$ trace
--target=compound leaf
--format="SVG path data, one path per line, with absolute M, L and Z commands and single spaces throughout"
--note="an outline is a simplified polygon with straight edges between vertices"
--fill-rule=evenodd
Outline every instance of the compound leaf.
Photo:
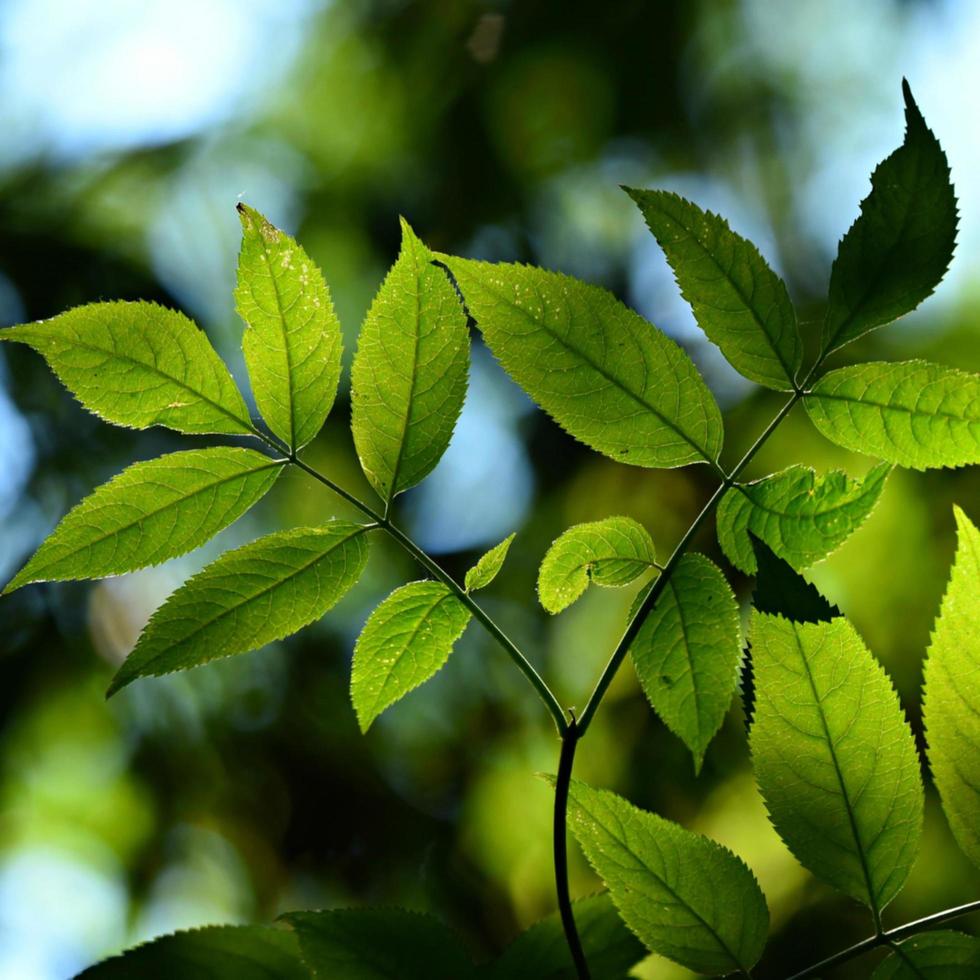
M 594 788 L 572 779 L 569 798 L 569 826 L 594 869 L 605 882 L 613 900 L 625 922 L 651 951 L 661 954 L 696 972 L 722 975 L 751 969 L 761 956 L 768 931 L 769 917 L 765 899 L 752 872 L 737 856 L 719 844 L 649 812 L 643 811 L 611 792 Z
M 900 943 L 897 949 L 880 964 L 872 975 L 872 980 L 972 980 L 980 974 L 980 939 L 959 932 L 946 930 L 923 933 Z
M 845 448 L 879 457 L 889 462 L 920 470 L 980 463 L 980 376 L 924 361 L 892 363 L 872 362 L 828 372 L 805 397 L 804 404 L 817 429 L 827 438 Z
M 295 240 L 275 227 L 256 210 L 241 203 L 237 204 L 243 232 L 235 297 L 239 314 L 245 322 L 243 349 L 257 406 L 271 430 L 295 452 L 317 435 L 334 403 L 340 378 L 342 345 L 340 326 L 322 273 Z
M 225 925 L 181 931 L 154 939 L 92 966 L 79 974 L 77 980 L 167 980 L 209 980 L 232 975 L 238 980 L 309 980 L 309 972 L 302 962 L 296 937 L 287 930 L 264 926 L 235 926 Z
M 690 304 L 700 327 L 742 375 L 760 384 L 780 391 L 793 390 L 803 351 L 794 310 L 784 283 L 765 261 L 754 244 L 733 232 L 722 217 L 701 209 L 673 192 L 624 188 L 641 210 L 650 230 L 665 253 L 684 297 Z
M 752 613 L 751 641 L 756 690 L 755 715 L 749 738 L 757 780 L 775 828 L 800 862 L 817 876 L 880 913 L 905 882 L 917 852 L 923 818 L 923 790 L 914 740 L 891 682 L 847 620 L 838 617 L 830 622 L 796 623 L 775 615 Z
M 861 213 L 842 240 L 831 273 L 828 308 L 823 328 L 823 351 L 834 351 L 873 329 L 910 312 L 934 291 L 947 269 L 953 253 L 957 226 L 957 206 L 946 156 L 932 132 L 928 128 L 903 79 L 906 125 L 905 142 L 877 167 L 871 177 L 872 191 L 861 204 Z
M 720 500 L 716 518 L 719 542 L 725 554 L 734 565 L 750 575 L 757 571 L 750 536 L 752 532 L 795 568 L 807 567 L 827 557 L 863 524 L 876 505 L 891 469 L 890 464 L 882 463 L 872 469 L 863 480 L 851 480 L 842 471 L 832 471 L 820 477 L 809 467 L 795 466 L 757 481 L 731 488 Z
M 467 592 L 473 591 L 484 588 L 492 583 L 501 569 L 517 532 L 510 535 L 483 555 L 474 566 L 467 571 L 464 581 L 464 586 Z
M 736 686 L 742 650 L 738 607 L 733 593 L 720 569 L 702 554 L 688 554 L 683 556 L 647 615 L 630 651 L 637 674 L 650 703 L 670 729 L 688 746 L 694 757 L 696 772 L 700 770 L 706 748 L 722 724 Z
M 196 548 L 239 518 L 270 489 L 286 463 L 251 450 L 227 446 L 173 453 L 131 466 L 83 500 L 66 515 L 19 574 L 6 586 L 5 594 L 31 582 L 96 578 L 119 574 L 162 562 Z
M 371 614 L 356 643 L 352 667 L 351 696 L 361 730 L 366 732 L 375 719 L 387 708 L 431 677 L 446 663 L 454 645 L 470 621 L 471 613 L 455 594 L 440 582 L 426 580 L 411 583 L 396 589 Z
M 648 467 L 674 467 L 697 462 L 716 462 L 722 444 L 723 430 L 719 407 L 689 357 L 678 345 L 604 289 L 553 272 L 515 264 L 496 264 L 438 255 L 453 274 L 488 346 L 512 378 L 573 437 L 617 461 Z
M 185 315 L 150 302 L 104 302 L 78 307 L 47 320 L 0 330 L 0 340 L 23 342 L 42 354 L 56 375 L 85 408 L 108 422 L 140 430 L 157 424 L 186 433 L 246 434 L 252 431 L 248 412 L 232 378 L 203 332 Z
M 959 508 L 955 508 L 959 542 L 950 580 L 935 625 L 924 672 L 924 720 L 927 736 L 929 761 L 945 812 L 958 843 L 974 864 L 980 867 L 980 633 L 980 532 Z
M 270 534 L 221 556 L 175 591 L 152 616 L 132 652 L 114 677 L 108 692 L 109 696 L 140 677 L 190 668 L 224 656 L 246 652 L 287 636 L 320 618 L 358 581 L 368 557 L 367 527 L 334 519 L 321 527 L 294 529 Z
M 629 972 L 646 954 L 644 947 L 620 918 L 608 894 L 600 894 L 576 900 L 572 904 L 577 929 L 593 980 L 625 980 Z M 558 914 L 552 914 L 520 934 L 498 959 L 484 967 L 478 975 L 481 980 L 578 980 Z
M 352 370 L 352 433 L 364 473 L 385 502 L 421 481 L 431 472 L 447 448 L 462 407 L 466 391 L 469 348 L 467 320 L 458 297 L 443 270 L 432 264 L 432 254 L 416 237 L 406 222 L 402 219 L 402 250 L 376 297 L 362 326 Z
M 599 521 L 580 524 L 567 529 L 552 543 L 540 566 L 538 581 L 539 598 L 543 607 L 552 614 L 560 612 L 579 598 L 591 582 L 604 587 L 621 587 L 629 584 L 642 574 L 655 566 L 655 549 L 649 534 L 642 525 L 629 517 L 611 517 Z
M 295 929 L 304 960 L 314 977 L 326 980 L 466 980 L 474 975 L 473 964 L 457 936 L 433 916 L 394 908 L 366 908 L 288 913 L 281 918 Z

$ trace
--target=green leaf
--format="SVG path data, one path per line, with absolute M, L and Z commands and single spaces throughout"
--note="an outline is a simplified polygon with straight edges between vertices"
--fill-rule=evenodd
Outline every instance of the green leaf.
M 749 738 L 758 783 L 776 830 L 804 866 L 836 888 L 868 905 L 877 915 L 900 890 L 916 857 L 922 824 L 923 790 L 914 740 L 892 684 L 852 626 L 843 618 L 817 623 L 793 623 L 781 617 L 754 612 L 750 636 L 756 685 L 755 718 Z
M 974 980 L 980 973 L 980 941 L 976 937 L 953 931 L 934 931 L 915 936 L 899 944 L 898 949 L 880 964 L 872 975 L 872 980 Z
M 842 615 L 839 609 L 828 601 L 819 591 L 750 531 L 749 536 L 752 544 L 756 568 L 756 581 L 753 593 L 753 606 L 757 612 L 774 614 L 799 623 L 829 622 Z
M 646 529 L 633 519 L 626 517 L 611 517 L 599 521 L 580 524 L 567 529 L 551 545 L 540 566 L 538 581 L 539 598 L 543 607 L 552 614 L 558 613 L 574 602 L 584 593 L 590 582 L 606 587 L 621 587 L 629 584 L 654 566 L 656 557 L 653 543 Z
M 464 581 L 464 588 L 469 592 L 484 588 L 493 582 L 502 567 L 517 532 L 510 535 L 482 556 L 474 566 L 467 571 Z
M 767 264 L 754 244 L 733 232 L 724 219 L 670 192 L 624 188 L 640 209 L 651 231 L 664 251 L 685 299 L 690 303 L 700 328 L 720 349 L 732 365 L 748 379 L 780 391 L 793 390 L 803 353 L 794 309 L 782 280 Z
M 449 589 L 440 582 L 426 580 L 410 583 L 397 589 L 378 606 L 368 619 L 356 643 L 352 665 L 351 696 L 361 729 L 364 733 L 382 712 L 431 677 L 446 663 L 454 645 L 470 621 L 471 613 Z
M 77 980 L 202 980 L 232 976 L 238 980 L 309 980 L 309 971 L 301 961 L 296 937 L 289 930 L 249 925 L 245 926 L 210 926 L 162 936 L 88 968 L 78 975 Z
M 893 363 L 873 362 L 832 371 L 819 380 L 803 401 L 813 423 L 825 437 L 845 448 L 919 470 L 980 463 L 980 376 L 923 361 Z
M 841 471 L 836 470 L 819 477 L 812 468 L 796 466 L 748 484 L 738 485 L 728 490 L 720 501 L 716 517 L 719 542 L 725 554 L 734 565 L 749 574 L 755 574 L 756 565 L 749 533 L 754 533 L 795 568 L 807 567 L 827 557 L 864 523 L 877 503 L 891 468 L 889 464 L 883 463 L 873 468 L 863 480 L 851 480 Z
M 645 949 L 620 918 L 608 894 L 601 894 L 574 901 L 572 905 L 577 928 L 593 980 L 625 980 L 628 973 L 645 955 Z M 481 980 L 578 980 L 558 914 L 552 914 L 534 925 L 517 937 L 498 959 L 484 967 L 479 974 Z
M 285 463 L 248 449 L 217 447 L 173 453 L 131 466 L 92 493 L 66 515 L 29 562 L 4 590 L 6 594 L 30 582 L 98 578 L 157 564 L 195 549 L 240 517 L 273 486 Z
M 871 178 L 872 192 L 861 204 L 861 213 L 842 240 L 830 275 L 829 302 L 823 329 L 823 351 L 834 351 L 873 329 L 910 312 L 934 291 L 947 269 L 953 254 L 957 225 L 957 207 L 946 156 L 914 102 L 908 84 L 903 80 L 906 123 L 905 142 L 876 168 Z
M 719 844 L 649 812 L 643 811 L 611 792 L 593 788 L 575 779 L 570 786 L 568 824 L 594 869 L 605 882 L 623 919 L 651 951 L 656 952 L 700 973 L 724 975 L 736 971 L 748 971 L 758 960 L 765 945 L 769 921 L 765 899 L 751 871 L 737 856 Z
M 467 320 L 455 290 L 441 269 L 432 264 L 432 254 L 416 237 L 407 223 L 402 219 L 402 250 L 371 306 L 361 330 L 352 371 L 352 432 L 364 473 L 385 502 L 421 481 L 431 472 L 447 448 L 464 402 L 470 345 Z
M 272 225 L 260 213 L 240 202 L 238 206 L 243 232 L 235 297 L 239 314 L 246 323 L 242 346 L 256 402 L 270 429 L 294 451 L 311 441 L 321 428 L 334 403 L 341 373 L 342 340 L 339 322 L 321 272 L 295 240 Z
M 106 696 L 110 696 L 137 678 L 190 668 L 224 656 L 246 652 L 287 636 L 322 617 L 358 580 L 368 559 L 367 527 L 334 519 L 321 527 L 294 529 L 270 534 L 221 556 L 175 591 L 152 616 L 132 652 L 114 677 Z
M 78 307 L 50 319 L 0 330 L 0 340 L 23 342 L 42 354 L 56 375 L 86 409 L 109 422 L 138 430 L 159 424 L 185 433 L 243 434 L 252 432 L 248 411 L 226 367 L 201 330 L 183 314 L 149 302 L 105 302 Z
M 974 864 L 980 867 L 980 631 L 980 532 L 957 506 L 955 511 L 959 542 L 950 580 L 936 621 L 924 671 L 924 693 L 923 716 L 927 736 L 929 761 L 945 812 L 958 843 Z
M 733 593 L 720 569 L 702 554 L 688 554 L 681 558 L 669 580 L 647 615 L 630 651 L 639 680 L 652 706 L 667 725 L 690 749 L 694 757 L 695 771 L 700 771 L 706 748 L 722 724 L 736 686 L 742 650 L 738 607 Z
M 289 913 L 281 917 L 296 931 L 304 960 L 315 976 L 324 980 L 465 980 L 474 976 L 475 970 L 469 957 L 456 935 L 433 916 L 391 908 L 367 908 Z
M 573 437 L 615 460 L 645 467 L 675 467 L 693 462 L 716 462 L 723 442 L 723 426 L 718 406 L 687 354 L 669 338 L 605 290 L 553 272 L 515 264 L 494 264 L 438 255 L 453 274 L 488 346 L 512 378 Z

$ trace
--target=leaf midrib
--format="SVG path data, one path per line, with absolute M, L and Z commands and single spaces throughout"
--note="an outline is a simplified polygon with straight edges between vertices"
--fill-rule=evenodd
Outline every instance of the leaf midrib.
M 944 411 L 928 411 L 895 404 L 883 403 L 858 396 L 837 394 L 815 389 L 806 394 L 806 398 L 845 402 L 876 409 L 882 412 L 887 411 L 893 411 L 916 417 L 940 419 L 968 424 L 980 423 L 980 416 L 973 418 Z

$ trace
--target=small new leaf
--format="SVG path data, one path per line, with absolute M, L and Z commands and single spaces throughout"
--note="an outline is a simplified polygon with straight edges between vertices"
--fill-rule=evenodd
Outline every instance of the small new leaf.
M 692 751 L 696 772 L 700 771 L 706 748 L 722 724 L 736 686 L 741 652 L 739 613 L 735 598 L 721 570 L 703 555 L 689 554 L 681 558 L 664 590 L 655 601 L 630 649 L 633 662 L 642 686 L 652 706 L 667 725 Z
M 767 936 L 769 917 L 765 899 L 752 872 L 736 855 L 719 844 L 649 812 L 643 811 L 616 795 L 572 779 L 569 798 L 569 826 L 594 869 L 605 882 L 623 919 L 649 949 L 699 973 L 718 975 L 749 971 L 761 956 Z
M 828 623 L 795 623 L 778 616 L 753 612 L 751 638 L 756 691 L 755 716 L 749 739 L 757 780 L 775 828 L 802 865 L 834 887 L 868 905 L 877 916 L 902 888 L 917 854 L 923 815 L 923 791 L 914 739 L 890 681 L 848 621 L 840 617 Z
M 243 349 L 256 403 L 269 428 L 294 452 L 316 437 L 334 403 L 340 378 L 342 345 L 340 326 L 322 273 L 295 240 L 269 223 L 260 213 L 240 202 L 238 209 L 243 231 L 235 295 L 238 312 L 246 324 Z
M 796 466 L 756 481 L 729 489 L 720 501 L 716 517 L 719 542 L 725 554 L 734 565 L 750 575 L 757 571 L 749 533 L 755 534 L 795 568 L 805 568 L 829 556 L 868 518 L 879 499 L 891 467 L 884 463 L 873 468 L 863 480 L 851 480 L 842 471 L 832 471 L 820 477 L 812 468 Z
M 733 232 L 724 219 L 670 192 L 624 188 L 640 209 L 647 224 L 668 259 L 684 298 L 689 302 L 699 325 L 735 368 L 747 378 L 777 391 L 793 390 L 803 351 L 794 310 L 783 281 L 775 274 L 752 243 Z
M 142 676 L 159 675 L 193 667 L 224 656 L 247 652 L 287 636 L 322 617 L 358 580 L 368 559 L 367 527 L 334 519 L 321 527 L 296 529 L 269 534 L 243 547 L 227 552 L 177 589 L 152 616 L 132 652 L 112 680 L 107 697 Z
M 19 574 L 3 589 L 6 594 L 30 582 L 100 578 L 154 565 L 193 550 L 239 518 L 269 490 L 286 464 L 249 449 L 217 447 L 169 454 L 153 460 L 132 465 L 82 501 L 67 514 Z
M 932 132 L 927 127 L 907 84 L 903 79 L 906 123 L 905 142 L 877 167 L 871 177 L 872 191 L 861 204 L 861 213 L 842 240 L 831 273 L 827 311 L 823 329 L 823 348 L 826 354 L 913 310 L 934 291 L 947 269 L 954 250 L 957 225 L 957 206 L 946 156 Z
M 396 495 L 420 482 L 430 473 L 446 450 L 463 404 L 467 383 L 469 340 L 466 317 L 454 288 L 443 271 L 432 263 L 432 255 L 403 219 L 401 251 L 368 312 L 360 334 L 352 371 L 352 432 L 363 470 L 382 499 L 388 502 Z
M 488 346 L 514 380 L 573 437 L 613 459 L 638 466 L 669 468 L 697 462 L 715 463 L 722 445 L 723 427 L 719 407 L 688 355 L 673 341 L 602 288 L 560 274 L 516 264 L 496 264 L 438 255 L 454 276 Z
M 816 428 L 831 441 L 850 450 L 872 455 L 892 463 L 920 470 L 980 463 L 980 376 L 924 361 L 892 363 L 872 362 L 831 371 L 816 383 L 803 402 Z
M 924 933 L 902 942 L 893 953 L 878 966 L 872 976 L 871 980 L 973 980 L 980 975 L 980 941 L 975 937 L 958 932 L 945 930 Z
M 409 692 L 430 678 L 446 663 L 454 645 L 470 621 L 471 613 L 443 583 L 426 580 L 410 583 L 397 589 L 382 602 L 370 616 L 356 643 L 352 667 L 351 696 L 361 729 L 364 733 L 381 713 Z
M 467 571 L 464 581 L 465 590 L 469 592 L 484 588 L 492 583 L 501 569 L 517 532 L 510 535 L 483 555 L 474 566 Z
M 924 672 L 924 699 L 923 712 L 930 764 L 943 806 L 957 842 L 974 864 L 980 867 L 980 632 L 980 531 L 959 508 L 955 508 L 959 542 L 950 580 L 935 625 Z
M 296 932 L 304 961 L 315 977 L 324 980 L 463 980 L 473 977 L 474 969 L 468 954 L 455 934 L 433 916 L 394 908 L 365 908 L 287 913 L 282 917 Z
M 203 332 L 183 314 L 148 302 L 105 302 L 78 307 L 50 319 L 0 330 L 0 340 L 23 342 L 42 354 L 54 372 L 84 407 L 106 421 L 128 428 L 144 429 L 157 424 L 186 433 L 249 434 L 252 430 L 248 411 L 228 371 Z
M 263 926 L 228 926 L 222 925 L 182 931 L 156 938 L 97 964 L 78 974 L 77 980 L 173 980 L 203 980 L 228 976 L 231 969 L 236 980 L 309 980 L 309 971 L 302 961 L 296 937 L 289 930 Z
M 540 566 L 538 581 L 539 598 L 543 607 L 552 614 L 560 612 L 579 598 L 591 582 L 604 587 L 621 587 L 629 584 L 656 564 L 654 546 L 649 534 L 642 525 L 629 517 L 611 517 L 599 521 L 580 524 L 569 528 L 552 543 Z

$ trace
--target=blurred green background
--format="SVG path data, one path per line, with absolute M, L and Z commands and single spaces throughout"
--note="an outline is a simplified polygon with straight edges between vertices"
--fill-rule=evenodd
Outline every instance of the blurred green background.
M 4 0 L 0 15 L 0 323 L 44 318 L 78 303 L 114 298 L 154 298 L 192 313 L 246 385 L 231 294 L 239 232 L 234 204 L 242 198 L 297 235 L 324 271 L 345 326 L 348 362 L 362 315 L 398 247 L 400 213 L 432 247 L 484 258 L 534 261 L 606 285 L 690 349 L 728 413 L 728 462 L 754 438 L 781 400 L 740 380 L 700 336 L 659 251 L 619 183 L 669 187 L 727 215 L 785 277 L 813 334 L 837 240 L 856 214 L 872 166 L 901 141 L 903 73 L 948 152 L 962 209 L 958 254 L 941 292 L 912 317 L 847 349 L 848 358 L 924 356 L 980 370 L 980 130 L 976 125 L 980 7 L 965 0 L 614 2 L 327 2 L 311 0 Z M 551 908 L 550 790 L 534 773 L 555 770 L 558 746 L 549 718 L 503 654 L 472 625 L 446 668 L 360 737 L 347 694 L 350 654 L 359 628 L 379 598 L 420 571 L 379 540 L 363 583 L 318 625 L 281 644 L 180 675 L 137 683 L 107 705 L 102 692 L 151 611 L 182 580 L 225 548 L 272 529 L 348 514 L 340 500 L 289 474 L 258 510 L 187 559 L 107 582 L 30 586 L 0 602 L 0 977 L 59 980 L 99 957 L 164 931 L 211 922 L 267 921 L 290 908 L 404 904 L 440 915 L 486 955 Z M 477 341 L 466 408 L 449 452 L 429 481 L 399 500 L 397 518 L 455 573 L 512 530 L 520 532 L 503 574 L 483 600 L 569 704 L 581 706 L 623 626 L 631 594 L 595 590 L 557 619 L 537 607 L 533 581 L 546 545 L 570 523 L 624 513 L 645 522 L 666 555 L 714 487 L 705 469 L 657 472 L 616 465 L 577 446 L 525 400 Z M 579 752 L 575 773 L 733 846 L 756 871 L 773 909 L 773 939 L 759 978 L 781 976 L 870 932 L 867 912 L 811 879 L 775 838 L 753 785 L 737 703 L 696 780 L 686 751 L 652 715 L 626 663 Z M 895 473 L 873 518 L 812 576 L 847 613 L 891 673 L 920 737 L 918 693 L 923 655 L 953 550 L 952 501 L 980 520 L 980 472 Z M 129 463 L 189 444 L 171 432 L 115 430 L 82 412 L 30 350 L 0 349 L 0 581 L 6 581 L 70 505 Z M 980 878 L 955 849 L 930 788 L 923 852 L 905 892 L 886 913 L 891 924 L 980 895 Z M 799 461 L 861 475 L 871 464 L 826 444 L 796 411 L 752 465 L 752 476 Z M 336 481 L 367 496 L 353 452 L 344 397 L 309 454 Z M 575 852 L 572 892 L 585 895 L 598 884 Z M 687 972 L 651 959 L 642 975 L 683 978 Z M 710 528 L 697 545 L 721 561 Z M 867 976 L 869 959 L 838 975 Z

